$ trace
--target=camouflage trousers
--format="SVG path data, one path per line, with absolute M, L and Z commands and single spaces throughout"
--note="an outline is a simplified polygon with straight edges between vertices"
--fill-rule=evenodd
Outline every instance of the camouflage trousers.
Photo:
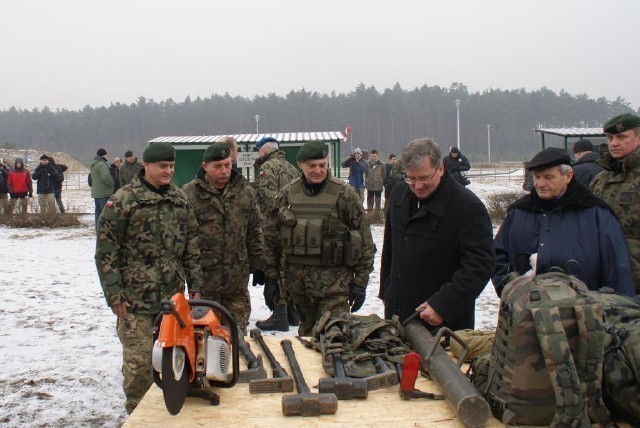
M 285 277 L 285 285 L 292 300 L 298 309 L 301 322 L 297 333 L 302 336 L 310 336 L 314 325 L 324 312 L 329 311 L 333 317 L 338 317 L 345 312 L 349 312 L 348 299 L 348 294 L 353 275 L 351 269 L 340 267 L 321 267 L 297 265 L 289 265 L 286 270 Z
M 246 336 L 247 334 L 246 328 L 251 311 L 251 302 L 250 295 L 246 284 L 244 288 L 229 288 L 222 286 L 209 286 L 206 283 L 202 288 L 202 299 L 213 300 L 226 308 L 230 312 L 238 326 Z M 248 277 L 243 283 L 248 284 Z
M 155 316 L 150 314 L 134 314 L 128 313 L 124 319 L 117 319 L 117 333 L 123 347 L 123 356 L 122 373 L 124 378 L 123 387 L 126 398 L 125 407 L 128 414 L 133 412 L 153 382 L 152 371 L 152 351 L 153 345 L 152 330 Z

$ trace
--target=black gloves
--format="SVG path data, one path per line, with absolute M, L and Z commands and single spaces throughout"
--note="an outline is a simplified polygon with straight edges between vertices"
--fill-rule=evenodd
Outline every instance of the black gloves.
M 265 275 L 264 271 L 258 270 L 257 270 L 252 273 L 252 284 L 253 286 L 266 284 L 265 283 Z
M 360 285 L 352 284 L 350 288 L 348 304 L 349 304 L 351 313 L 358 311 L 362 306 L 366 298 L 366 288 Z
M 273 311 L 277 302 L 279 299 L 279 293 L 277 280 L 268 278 L 265 281 L 265 285 L 263 294 L 265 299 L 265 302 L 271 311 Z

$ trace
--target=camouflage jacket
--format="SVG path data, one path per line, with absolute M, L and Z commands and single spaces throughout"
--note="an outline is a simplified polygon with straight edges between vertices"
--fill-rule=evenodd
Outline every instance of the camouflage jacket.
M 124 160 L 121 165 L 119 172 L 120 184 L 122 186 L 131 183 L 132 180 L 143 167 L 143 164 L 136 160 L 132 163 L 130 163 Z
M 110 198 L 98 222 L 95 261 L 104 295 L 109 306 L 126 301 L 131 304 L 130 312 L 150 314 L 159 313 L 161 300 L 171 298 L 175 293 L 184 292 L 185 278 L 191 292 L 200 292 L 202 284 L 202 274 L 199 260 L 200 254 L 197 243 L 197 224 L 192 208 L 183 192 L 172 184 L 167 192 L 161 194 L 151 190 L 136 175 L 131 184 L 121 189 Z
M 278 150 L 256 160 L 254 166 L 261 171 L 256 179 L 256 191 L 260 208 L 264 218 L 266 220 L 267 214 L 273 203 L 277 194 L 282 188 L 300 175 L 298 170 L 290 163 L 286 159 L 285 154 L 282 150 Z
M 232 170 L 231 179 L 222 192 L 210 186 L 207 182 L 197 178 L 186 184 L 183 189 L 192 204 L 199 227 L 199 246 L 201 253 L 201 264 L 207 280 L 227 281 L 231 278 L 246 277 L 247 280 L 237 286 L 246 288 L 250 267 L 264 271 L 265 244 L 262 228 L 262 216 L 259 209 L 255 192 L 244 177 Z
M 617 161 L 608 154 L 596 162 L 603 167 L 604 171 L 598 174 L 593 180 L 590 186 L 591 191 L 610 205 L 618 217 L 631 255 L 634 281 L 637 293 L 640 293 L 640 149 L 639 147 L 621 161 Z
M 369 280 L 369 275 L 373 269 L 374 256 L 376 251 L 369 224 L 366 218 L 364 210 L 358 196 L 348 184 L 342 183 L 339 191 L 335 209 L 331 212 L 331 216 L 338 219 L 342 223 L 348 226 L 350 230 L 359 230 L 363 243 L 362 256 L 357 265 L 352 268 L 354 276 L 353 283 L 366 287 Z M 293 183 L 289 183 L 279 192 L 273 206 L 270 211 L 267 226 L 265 230 L 265 240 L 270 251 L 267 251 L 267 266 L 266 273 L 268 278 L 277 278 L 283 253 L 280 233 L 281 219 L 279 214 L 282 209 L 290 206 L 289 189 Z M 313 196 L 310 190 L 303 184 L 302 191 L 309 196 Z M 328 183 L 328 179 L 320 191 L 324 192 Z M 305 182 L 304 175 L 299 179 Z

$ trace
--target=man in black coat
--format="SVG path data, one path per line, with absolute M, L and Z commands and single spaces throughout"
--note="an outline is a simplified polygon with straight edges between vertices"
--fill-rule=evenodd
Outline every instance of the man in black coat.
M 385 308 L 385 318 L 389 319 L 395 314 L 403 320 L 420 309 L 420 318 L 432 329 L 444 325 L 454 330 L 474 327 L 475 301 L 484 288 L 493 273 L 495 265 L 492 225 L 485 206 L 473 193 L 454 180 L 443 165 L 441 151 L 438 145 L 430 139 L 419 139 L 411 142 L 403 149 L 402 158 L 407 178 L 395 186 L 390 198 L 385 227 L 381 269 L 381 285 L 378 297 L 384 300 Z
M 32 179 L 37 181 L 37 186 L 38 202 L 41 214 L 55 213 L 55 189 L 56 183 L 59 179 L 59 174 L 54 165 L 49 163 L 49 157 L 44 153 L 40 158 L 40 164 L 35 169 L 32 175 Z

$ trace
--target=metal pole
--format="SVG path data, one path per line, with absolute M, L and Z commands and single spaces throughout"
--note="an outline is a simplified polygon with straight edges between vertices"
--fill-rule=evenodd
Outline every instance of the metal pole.
M 461 101 L 457 98 L 455 101 L 457 112 L 457 146 L 461 151 L 460 136 L 460 107 Z
M 488 163 L 491 163 L 491 144 L 490 129 L 491 125 L 489 124 L 487 124 L 487 128 L 488 144 Z
M 256 127 L 256 134 L 259 134 L 259 121 L 260 117 L 259 115 L 255 115 Z

